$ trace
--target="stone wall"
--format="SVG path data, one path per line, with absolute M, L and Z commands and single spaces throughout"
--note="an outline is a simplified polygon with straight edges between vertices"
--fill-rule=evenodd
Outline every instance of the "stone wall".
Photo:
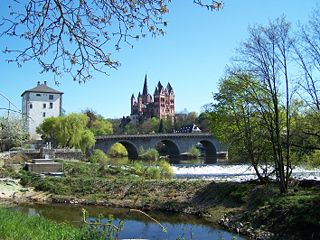
M 50 159 L 70 159 L 81 160 L 85 160 L 85 156 L 82 154 L 81 150 L 75 149 L 45 149 L 45 151 L 40 151 L 39 149 L 35 150 L 32 150 L 25 149 L 17 151 L 5 152 L 7 153 L 2 155 L 7 157 L 5 158 L 11 158 L 20 154 L 22 154 L 26 156 L 30 159 L 35 159 L 44 158 L 44 154 L 48 154 Z M 50 153 L 47 153 L 46 150 L 50 150 Z

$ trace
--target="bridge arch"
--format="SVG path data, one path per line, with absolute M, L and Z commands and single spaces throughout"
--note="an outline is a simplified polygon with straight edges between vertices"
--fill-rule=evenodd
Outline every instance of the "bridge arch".
M 169 155 L 169 157 L 176 157 L 180 155 L 180 151 L 179 148 L 175 142 L 167 139 L 163 139 L 159 141 L 158 141 L 156 145 L 154 146 L 159 152 L 159 150 L 157 146 L 159 146 L 161 144 L 165 145 L 166 149 L 165 148 L 166 154 L 167 155 Z
M 128 141 L 127 141 L 121 140 L 123 141 L 118 141 L 118 143 L 121 143 L 126 149 L 128 153 L 128 158 L 133 160 L 138 159 L 138 152 L 137 148 L 132 142 Z
M 215 163 L 217 160 L 217 150 L 215 144 L 208 140 L 203 140 L 199 141 L 202 145 L 205 152 L 205 163 Z

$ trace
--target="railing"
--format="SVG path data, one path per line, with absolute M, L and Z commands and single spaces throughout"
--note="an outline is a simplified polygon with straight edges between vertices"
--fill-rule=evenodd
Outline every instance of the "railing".
M 190 137 L 214 137 L 209 133 L 166 133 L 162 134 L 156 133 L 151 133 L 149 134 L 144 134 L 126 135 L 127 134 L 121 135 L 113 135 L 97 136 L 96 139 L 119 139 L 146 138 L 170 138 L 177 137 L 175 138 Z

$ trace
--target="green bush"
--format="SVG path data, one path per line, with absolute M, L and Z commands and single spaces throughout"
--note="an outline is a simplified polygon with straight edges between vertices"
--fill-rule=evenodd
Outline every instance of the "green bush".
M 128 156 L 128 153 L 125 147 L 120 143 L 115 143 L 111 148 L 109 152 L 109 155 L 112 157 L 124 157 Z
M 102 164 L 108 163 L 109 160 L 107 156 L 103 151 L 99 149 L 95 149 L 93 154 L 89 159 L 90 162 L 93 163 L 104 163 Z
M 174 174 L 173 170 L 170 164 L 165 160 L 161 160 L 159 163 L 159 167 L 161 172 L 162 177 L 165 178 L 171 178 L 175 175 Z
M 161 170 L 157 167 L 147 167 L 146 172 L 146 178 L 159 180 L 161 177 Z
M 145 160 L 153 160 L 155 161 L 159 159 L 159 155 L 158 151 L 154 148 L 150 148 L 146 150 L 145 150 L 142 148 L 140 148 L 139 151 L 139 155 L 140 159 Z
M 196 158 L 200 157 L 201 153 L 199 149 L 195 146 L 191 147 L 188 151 L 188 152 L 191 156 L 192 157 Z

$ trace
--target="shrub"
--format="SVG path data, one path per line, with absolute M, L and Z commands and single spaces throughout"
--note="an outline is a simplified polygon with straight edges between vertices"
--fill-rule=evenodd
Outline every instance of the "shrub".
M 108 162 L 108 158 L 106 154 L 101 150 L 99 149 L 95 149 L 92 156 L 89 159 L 90 162 L 93 163 L 106 163 Z
M 150 148 L 146 150 L 145 151 L 142 147 L 139 151 L 139 157 L 143 160 L 154 160 L 154 161 L 158 160 L 159 156 L 159 155 L 158 151 L 154 148 Z
M 146 177 L 151 179 L 155 179 L 157 180 L 161 178 L 161 170 L 157 167 L 147 167 L 146 174 L 147 176 Z
M 159 163 L 159 167 L 161 172 L 162 177 L 165 178 L 171 178 L 175 175 L 174 174 L 173 170 L 171 166 L 167 161 L 163 160 L 162 159 Z
M 120 143 L 115 143 L 111 148 L 109 152 L 109 155 L 113 157 L 124 157 L 128 156 L 128 153 L 125 147 Z
M 196 158 L 200 157 L 201 153 L 199 149 L 195 146 L 191 147 L 188 151 L 188 152 L 191 156 L 192 157 Z

